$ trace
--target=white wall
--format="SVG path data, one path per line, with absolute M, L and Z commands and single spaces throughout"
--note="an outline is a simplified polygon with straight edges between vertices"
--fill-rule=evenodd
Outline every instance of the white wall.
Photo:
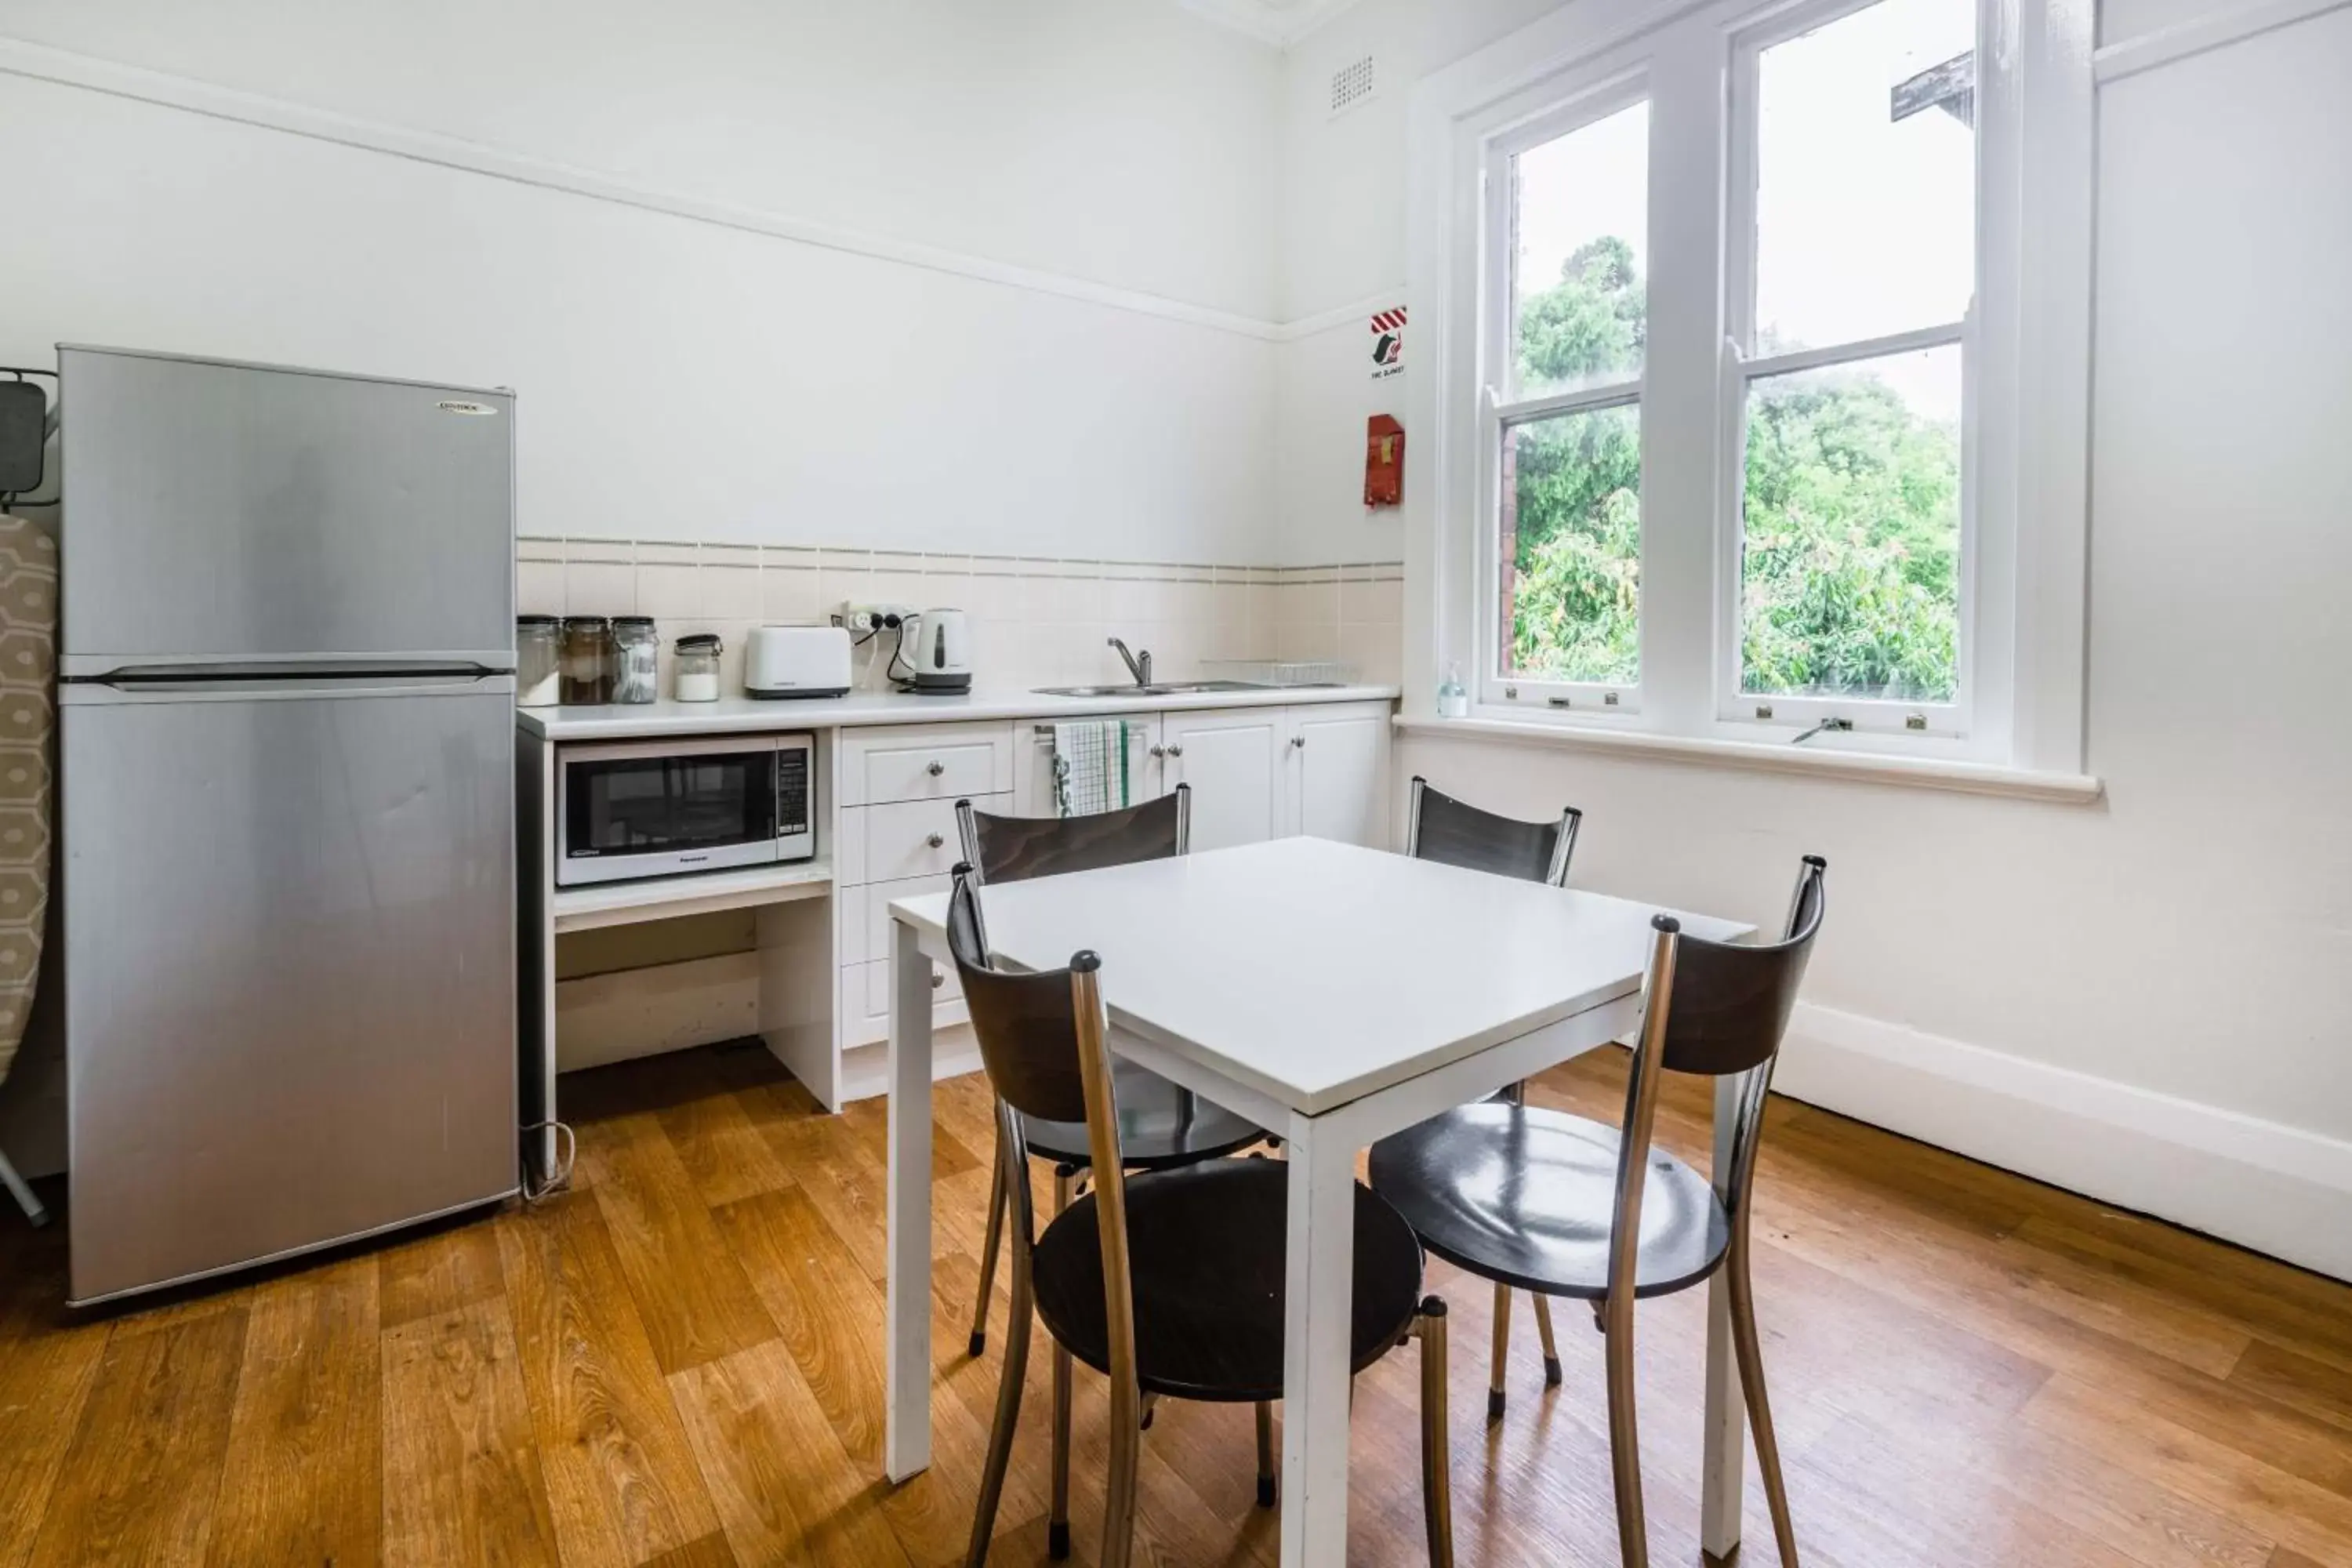
M 2107 798 L 2089 809 L 1711 770 L 1514 745 L 1412 738 L 1397 765 L 1496 808 L 1543 816 L 1571 801 L 1588 811 L 1577 880 L 1602 890 L 1776 920 L 1801 851 L 1829 857 L 1832 910 L 1782 1079 L 1791 1091 L 1953 1147 L 2352 1277 L 2352 724 L 2340 717 L 2341 672 L 2352 666 L 2352 473 L 2341 458 L 2352 408 L 2351 207 L 2336 197 L 2352 185 L 2352 10 L 2341 10 L 2113 82 L 2101 98 L 2088 766 L 2107 780 Z M 1286 299 L 1308 310 L 1347 300 L 1402 275 L 1402 95 L 1328 123 L 1313 106 L 1332 63 L 1372 49 L 1393 86 L 1509 32 L 1542 5 L 1369 0 L 1292 55 Z M 1355 384 L 1298 342 L 1285 346 L 1284 405 L 1354 406 Z M 1306 497 L 1307 459 L 1285 452 L 1285 527 L 1326 539 L 1348 522 L 1344 498 Z M 2182 7 L 2147 2 L 2129 15 L 2173 22 Z
M 368 8 L 247 0 L 194 7 L 142 0 L 91 5 L 0 0 L 0 65 L 203 103 L 213 114 L 0 73 L 0 145 L 9 148 L 10 242 L 0 250 L 0 363 L 40 363 L 65 338 L 519 387 L 521 527 L 528 533 L 1018 552 L 1147 561 L 1272 562 L 1273 265 L 1275 55 L 1158 0 L 897 0 L 897 4 L 410 5 Z M 323 110 L 327 134 L 379 142 L 423 133 L 457 158 L 531 159 L 659 194 L 756 214 L 848 245 L 813 245 L 244 122 L 314 124 Z M 913 246 L 950 253 L 943 270 L 866 253 Z M 969 276 L 1010 268 L 1045 273 L 1037 288 Z

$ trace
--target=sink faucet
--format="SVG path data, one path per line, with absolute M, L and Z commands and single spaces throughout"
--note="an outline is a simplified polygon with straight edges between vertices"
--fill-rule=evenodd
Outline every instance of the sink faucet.
M 1148 649 L 1138 655 L 1131 652 L 1120 637 L 1113 637 L 1108 639 L 1108 646 L 1118 651 L 1139 687 L 1151 685 L 1151 654 Z

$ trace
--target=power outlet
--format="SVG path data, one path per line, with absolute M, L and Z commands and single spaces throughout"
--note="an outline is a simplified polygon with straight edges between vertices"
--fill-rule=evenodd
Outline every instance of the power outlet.
M 875 605 L 845 602 L 836 612 L 835 621 L 854 635 L 862 635 L 880 629 L 895 629 L 916 612 L 912 606 L 887 604 Z

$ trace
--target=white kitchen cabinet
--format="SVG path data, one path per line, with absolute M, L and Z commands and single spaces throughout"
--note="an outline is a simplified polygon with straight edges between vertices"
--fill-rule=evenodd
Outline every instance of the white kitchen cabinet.
M 1268 707 L 1167 713 L 1161 716 L 1162 776 L 1169 790 L 1181 783 L 1192 785 L 1190 847 L 1194 853 L 1284 837 L 1288 769 L 1284 764 L 1288 710 Z
M 1278 797 L 1284 809 L 1277 836 L 1309 836 L 1381 848 L 1388 847 L 1388 753 L 1391 726 L 1390 709 L 1385 702 L 1293 707 L 1281 711 L 1286 729 Z

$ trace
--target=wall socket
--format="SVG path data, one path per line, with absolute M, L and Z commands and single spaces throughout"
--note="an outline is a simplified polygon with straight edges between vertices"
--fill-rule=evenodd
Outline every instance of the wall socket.
M 835 614 L 835 621 L 856 636 L 881 629 L 897 629 L 907 617 L 917 614 L 914 606 L 885 604 L 878 605 L 844 602 Z

